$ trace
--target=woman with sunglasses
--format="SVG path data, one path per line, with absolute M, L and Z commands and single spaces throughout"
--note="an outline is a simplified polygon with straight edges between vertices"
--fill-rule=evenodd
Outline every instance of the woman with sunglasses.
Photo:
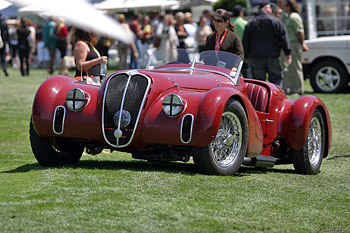
M 225 9 L 219 9 L 215 12 L 213 20 L 215 31 L 207 37 L 205 48 L 205 50 L 211 50 L 224 51 L 232 53 L 240 56 L 243 61 L 244 58 L 244 52 L 242 44 L 240 39 L 238 35 L 235 31 L 235 27 L 230 22 L 230 15 Z

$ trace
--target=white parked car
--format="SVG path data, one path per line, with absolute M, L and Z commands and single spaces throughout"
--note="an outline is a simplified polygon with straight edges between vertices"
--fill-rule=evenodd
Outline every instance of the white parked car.
M 302 54 L 302 59 L 304 74 L 305 76 L 310 78 L 311 85 L 315 92 L 330 93 L 344 92 L 348 90 L 348 84 L 350 80 L 350 36 L 333 36 L 329 37 L 323 37 L 304 41 L 310 49 Z

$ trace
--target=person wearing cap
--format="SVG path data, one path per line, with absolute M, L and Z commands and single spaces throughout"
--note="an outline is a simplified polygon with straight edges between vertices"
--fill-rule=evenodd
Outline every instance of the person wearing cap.
M 291 53 L 286 30 L 281 20 L 271 15 L 272 11 L 269 1 L 264 0 L 259 3 L 259 13 L 249 21 L 245 29 L 243 37 L 243 43 L 244 51 L 251 67 L 252 71 L 252 75 L 254 79 L 266 81 L 266 75 L 268 73 L 269 81 L 281 87 L 282 87 L 282 71 L 279 60 L 281 49 L 284 51 L 285 55 L 284 59 L 290 64 L 291 62 Z
M 308 49 L 307 45 L 304 42 L 304 28 L 301 16 L 299 14 L 298 3 L 294 0 L 283 0 L 282 3 L 282 7 L 284 11 L 284 14 L 282 14 L 281 19 L 285 26 L 288 34 L 289 41 L 291 48 L 292 63 L 288 66 L 284 75 L 283 89 L 286 94 L 297 95 L 304 93 L 304 79 L 302 67 L 302 51 L 307 51 Z
M 238 35 L 235 31 L 235 27 L 230 22 L 230 15 L 225 9 L 219 9 L 215 12 L 213 21 L 214 25 L 216 31 L 209 35 L 206 41 L 205 50 L 213 50 L 229 52 L 240 56 L 243 61 L 244 58 L 244 52 L 242 44 L 240 39 Z

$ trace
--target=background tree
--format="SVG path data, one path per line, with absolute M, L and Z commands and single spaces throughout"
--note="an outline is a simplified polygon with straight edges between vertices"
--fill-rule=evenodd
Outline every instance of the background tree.
M 219 8 L 224 9 L 228 11 L 232 11 L 233 7 L 233 6 L 238 4 L 242 6 L 242 7 L 246 7 L 246 0 L 218 0 L 214 5 L 214 10 L 219 9 Z

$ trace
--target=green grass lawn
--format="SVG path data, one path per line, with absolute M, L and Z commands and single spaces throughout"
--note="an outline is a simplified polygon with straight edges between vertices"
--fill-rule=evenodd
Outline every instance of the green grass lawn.
M 10 77 L 0 76 L 0 232 L 182 232 L 306 232 L 327 231 L 350 232 L 350 94 L 318 95 L 325 103 L 331 115 L 333 130 L 333 143 L 330 155 L 323 162 L 320 175 L 311 176 L 294 174 L 293 165 L 277 166 L 271 169 L 259 169 L 242 167 L 236 176 L 225 177 L 197 174 L 193 162 L 162 164 L 133 160 L 129 154 L 116 152 L 94 156 L 84 156 L 78 165 L 54 168 L 48 168 L 38 165 L 32 153 L 29 140 L 29 123 L 33 98 L 38 87 L 48 75 L 45 71 L 32 69 L 30 77 L 20 77 L 19 70 L 9 69 Z M 311 93 L 309 82 L 305 81 L 306 91 Z

